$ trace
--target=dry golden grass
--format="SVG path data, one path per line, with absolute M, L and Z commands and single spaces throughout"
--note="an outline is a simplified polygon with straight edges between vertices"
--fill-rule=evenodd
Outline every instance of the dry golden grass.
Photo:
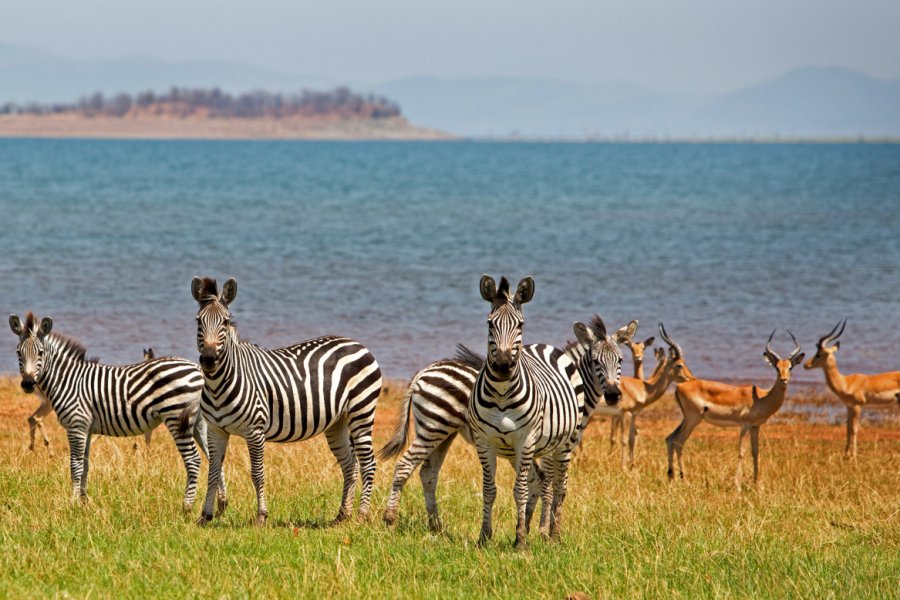
M 762 484 L 735 491 L 736 431 L 700 426 L 685 449 L 686 482 L 667 482 L 663 437 L 675 427 L 677 413 L 668 397 L 641 417 L 638 464 L 625 472 L 609 446 L 607 422 L 592 425 L 572 467 L 563 541 L 546 544 L 533 532 L 528 552 L 511 549 L 514 524 L 510 469 L 502 465 L 493 544 L 484 550 L 474 546 L 480 521 L 480 469 L 473 450 L 460 442 L 453 445 L 438 487 L 446 533 L 428 533 L 420 486 L 415 475 L 406 488 L 398 526 L 390 531 L 379 522 L 394 464 L 379 464 L 372 521 L 325 527 L 338 508 L 341 478 L 323 440 L 267 448 L 266 469 L 271 524 L 264 530 L 252 527 L 255 509 L 245 445 L 236 439 L 226 460 L 231 505 L 225 517 L 203 530 L 179 512 L 184 472 L 168 433 L 159 429 L 150 448 L 132 452 L 132 439 L 96 439 L 92 451 L 89 504 L 70 507 L 66 438 L 53 417 L 47 418 L 53 457 L 41 447 L 28 453 L 26 418 L 37 406 L 37 398 L 20 393 L 17 379 L 2 379 L 0 391 L 0 597 L 148 595 L 204 597 L 238 596 L 381 597 L 565 597 L 579 592 L 590 598 L 621 596 L 899 597 L 900 584 L 900 432 L 895 419 L 864 421 L 857 463 L 842 458 L 844 429 L 839 423 L 812 424 L 790 414 L 762 430 Z M 397 414 L 400 386 L 393 384 L 378 408 L 377 445 L 385 442 Z

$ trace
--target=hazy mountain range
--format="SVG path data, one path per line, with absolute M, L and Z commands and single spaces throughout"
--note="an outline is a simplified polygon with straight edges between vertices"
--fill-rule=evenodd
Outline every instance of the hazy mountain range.
M 69 101 L 98 90 L 108 93 L 167 89 L 171 86 L 216 87 L 235 92 L 259 89 L 288 92 L 304 88 L 325 89 L 344 83 L 361 92 L 379 92 L 398 102 L 412 123 L 464 136 L 618 137 L 795 136 L 900 136 L 900 80 L 881 80 L 858 71 L 837 67 L 807 67 L 729 93 L 691 96 L 663 92 L 627 82 L 585 83 L 546 78 L 468 78 L 454 79 L 423 76 L 382 83 L 346 82 L 319 76 L 279 71 L 228 61 L 192 61 L 170 62 L 148 57 L 90 60 L 67 59 L 33 49 L 0 44 L 0 101 Z

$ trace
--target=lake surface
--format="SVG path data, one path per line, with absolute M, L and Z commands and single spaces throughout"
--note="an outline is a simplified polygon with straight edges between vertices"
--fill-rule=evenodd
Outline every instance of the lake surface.
M 771 383 L 775 372 L 763 362 L 762 351 L 770 331 L 778 327 L 774 347 L 784 355 L 790 351 L 789 327 L 808 353 L 839 318 L 849 318 L 839 357 L 841 370 L 873 372 L 900 368 L 900 145 L 434 143 L 18 140 L 0 140 L 0 204 L 4 222 L 0 260 L 0 311 L 54 316 L 55 330 L 78 337 L 107 363 L 139 361 L 142 346 L 195 359 L 195 304 L 189 291 L 192 276 L 237 277 L 240 291 L 232 307 L 242 336 L 271 347 L 332 332 L 356 337 L 370 347 L 388 377 L 407 377 L 430 361 L 452 354 L 457 341 L 485 351 L 487 306 L 477 293 L 480 274 L 535 277 L 537 293 L 526 309 L 525 341 L 561 344 L 572 337 L 572 323 L 599 312 L 612 327 L 640 319 L 639 339 L 656 334 L 656 322 L 663 320 L 699 376 Z M 0 345 L 0 372 L 16 373 L 15 338 L 9 331 Z M 796 371 L 797 381 L 822 381 L 822 372 Z

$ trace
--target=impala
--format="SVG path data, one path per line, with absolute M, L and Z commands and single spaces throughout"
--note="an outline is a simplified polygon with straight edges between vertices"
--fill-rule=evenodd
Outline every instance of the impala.
M 640 412 L 661 398 L 678 373 L 682 379 L 693 378 L 693 375 L 685 363 L 680 345 L 669 338 L 663 324 L 659 323 L 660 335 L 669 347 L 671 357 L 667 360 L 665 350 L 659 348 L 656 353 L 657 365 L 651 377 L 647 380 L 622 376 L 620 386 L 622 395 L 618 404 L 613 407 L 599 407 L 598 413 L 612 416 L 611 445 L 615 444 L 617 430 L 621 451 L 621 461 L 623 468 L 626 464 L 626 447 L 624 437 L 624 425 L 627 421 L 629 431 L 627 448 L 629 465 L 634 465 L 634 454 L 638 430 L 635 419 Z
M 740 426 L 739 443 L 739 460 L 735 480 L 736 486 L 740 488 L 745 435 L 750 432 L 754 471 L 754 481 L 758 481 L 759 469 L 759 429 L 783 404 L 792 369 L 801 362 L 804 356 L 794 336 L 788 331 L 796 346 L 788 358 L 782 359 L 770 347 L 775 331 L 769 337 L 763 356 L 778 373 L 773 388 L 761 394 L 756 386 L 735 386 L 717 382 L 687 377 L 684 371 L 676 371 L 675 378 L 679 382 L 676 388 L 675 397 L 683 416 L 681 423 L 666 439 L 668 454 L 668 475 L 670 479 L 674 477 L 673 454 L 677 452 L 679 473 L 684 478 L 682 455 L 684 445 L 697 425 L 704 420 L 718 426 Z
M 882 408 L 897 406 L 900 401 L 900 372 L 896 371 L 870 375 L 864 374 L 854 374 L 844 375 L 839 372 L 835 355 L 841 345 L 838 339 L 843 333 L 846 323 L 845 319 L 835 326 L 831 332 L 818 341 L 816 354 L 803 365 L 805 369 L 821 368 L 824 372 L 827 385 L 847 407 L 847 439 L 845 453 L 846 457 L 855 459 L 857 454 L 857 438 L 861 411 L 864 406 Z

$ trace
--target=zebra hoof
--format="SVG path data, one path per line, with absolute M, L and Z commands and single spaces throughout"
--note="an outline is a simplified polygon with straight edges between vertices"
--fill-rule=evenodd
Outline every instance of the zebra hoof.
M 191 512 L 193 507 L 193 503 L 183 502 L 182 508 L 182 512 L 185 513 L 189 513 Z
M 212 521 L 213 517 L 212 515 L 204 513 L 203 512 L 196 522 L 197 525 L 202 527 L 205 526 Z
M 483 547 L 487 546 L 492 536 L 492 532 L 489 528 L 488 530 L 482 529 L 482 530 L 479 536 L 478 545 L 479 547 Z
M 351 516 L 347 511 L 341 510 L 335 518 L 331 521 L 330 526 L 336 526 L 341 524 L 349 520 Z
M 267 514 L 258 514 L 254 524 L 258 527 L 264 527 L 266 526 L 267 518 Z
M 397 520 L 398 515 L 398 511 L 395 509 L 386 509 L 383 515 L 383 521 L 388 527 L 395 525 Z
M 226 511 L 228 504 L 227 499 L 219 498 L 217 500 L 217 505 L 216 516 L 221 516 Z
M 443 530 L 443 526 L 441 518 L 437 515 L 429 515 L 428 522 L 428 526 L 429 530 L 433 533 L 441 533 Z
M 523 536 L 521 537 L 517 536 L 514 545 L 514 549 L 521 551 L 527 550 L 528 546 L 526 538 Z

